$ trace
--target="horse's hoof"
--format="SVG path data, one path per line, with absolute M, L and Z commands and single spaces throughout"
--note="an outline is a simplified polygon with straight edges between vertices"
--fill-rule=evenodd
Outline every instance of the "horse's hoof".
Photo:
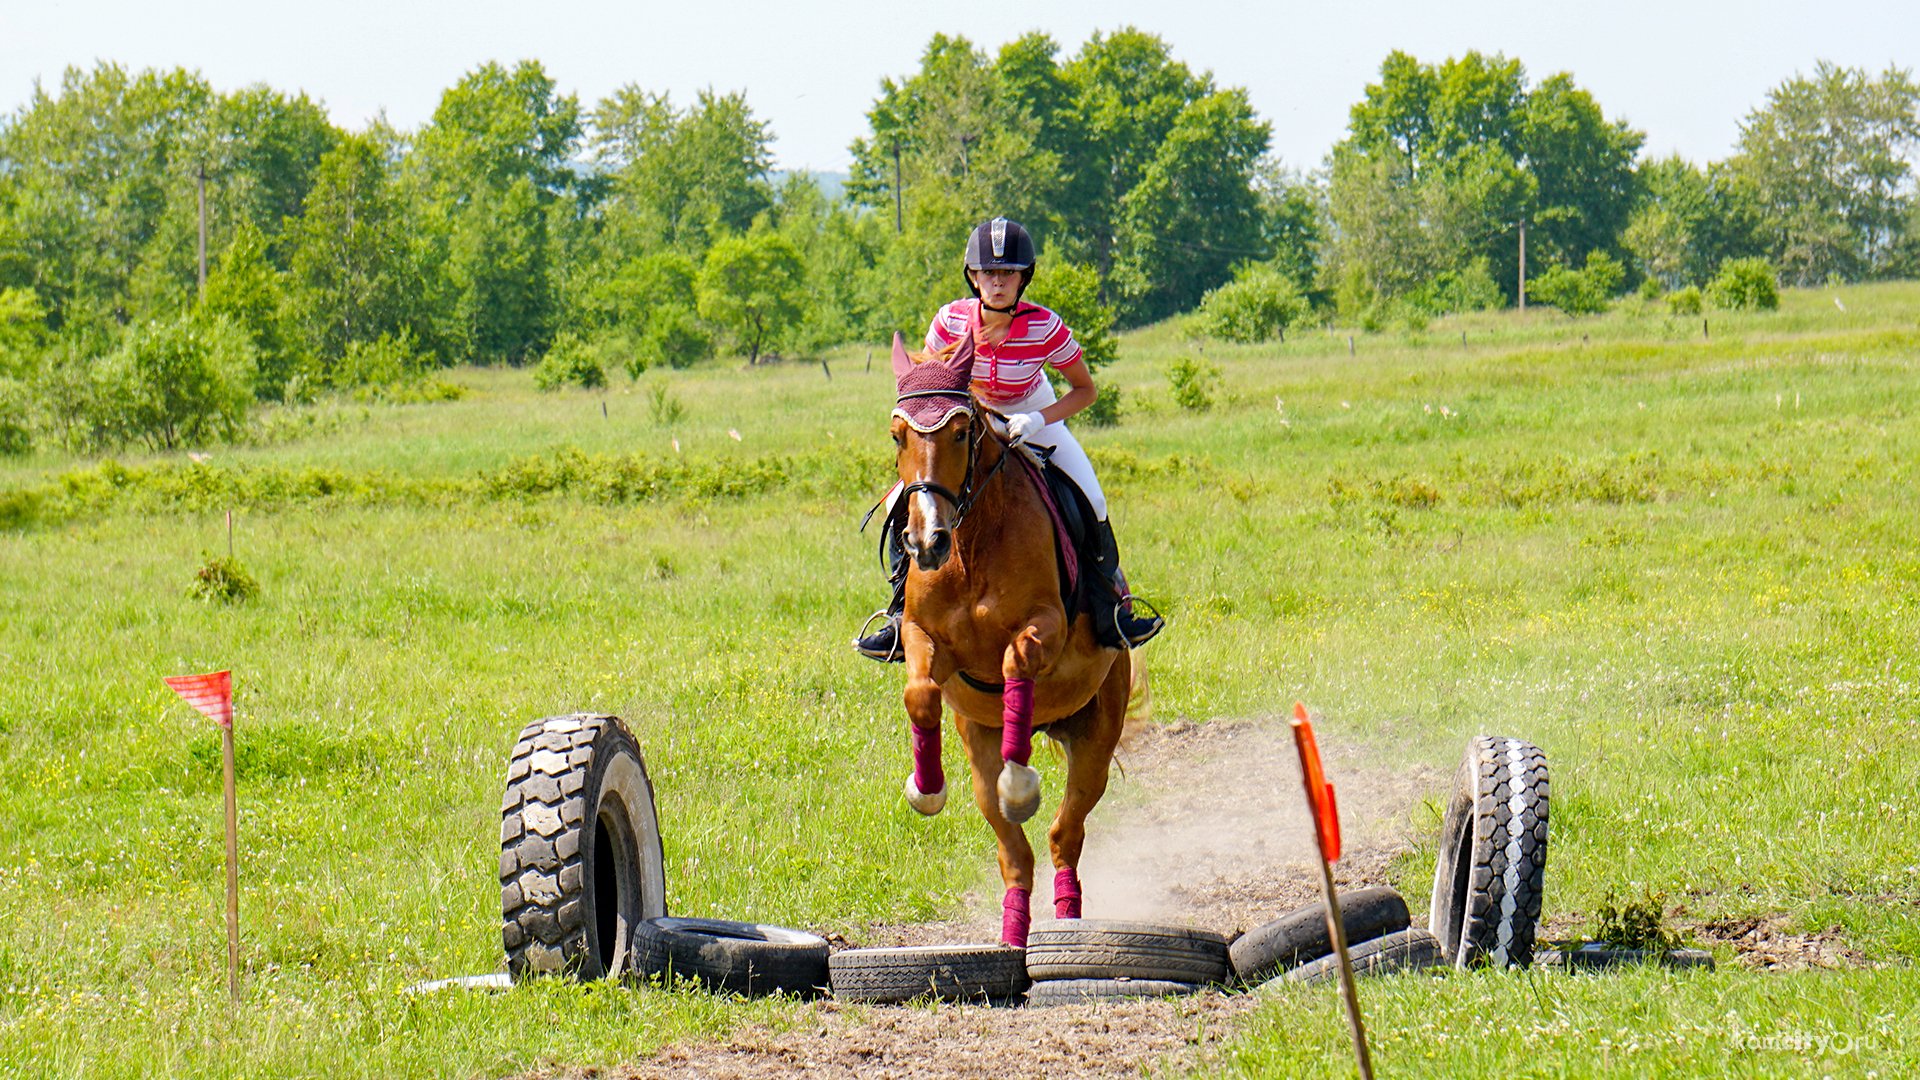
M 944 808 L 947 798 L 947 786 L 943 784 L 939 790 L 930 794 L 920 792 L 914 782 L 913 776 L 910 772 L 905 781 L 905 796 L 911 807 L 921 815 L 930 817 L 939 814 Z
M 998 784 L 999 803 L 1002 814 L 1011 823 L 1022 824 L 1037 812 L 1040 802 L 1040 776 L 1036 769 L 1012 761 L 1004 761 Z

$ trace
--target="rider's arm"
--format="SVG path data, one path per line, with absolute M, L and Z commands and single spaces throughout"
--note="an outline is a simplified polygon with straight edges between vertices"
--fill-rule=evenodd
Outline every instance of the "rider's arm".
M 1098 392 L 1084 359 L 1076 358 L 1072 363 L 1057 369 L 1069 384 L 1069 389 L 1059 400 L 1043 409 L 1041 413 L 1049 424 L 1067 419 L 1091 405 L 1097 398 Z

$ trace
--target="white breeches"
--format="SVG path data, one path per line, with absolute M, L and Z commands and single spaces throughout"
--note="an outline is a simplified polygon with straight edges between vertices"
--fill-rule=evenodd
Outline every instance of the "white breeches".
M 1063 421 L 1056 421 L 1029 435 L 1025 441 L 1029 444 L 1051 448 L 1051 462 L 1062 469 L 1080 488 L 1087 498 L 1098 520 L 1105 521 L 1108 516 L 1107 503 L 1089 458 Z M 1058 400 L 1051 387 L 1043 378 L 1035 390 L 1019 401 L 1004 406 L 992 405 L 995 409 L 1008 416 L 1041 410 Z M 897 482 L 886 498 L 885 505 L 889 515 L 903 486 Z

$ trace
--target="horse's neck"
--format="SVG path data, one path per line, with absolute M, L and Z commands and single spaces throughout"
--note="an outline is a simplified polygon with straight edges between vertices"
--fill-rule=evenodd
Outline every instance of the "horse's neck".
M 1022 461 L 1012 459 L 1019 452 L 988 435 L 982 441 L 981 451 L 975 465 L 976 473 L 983 481 L 974 494 L 973 506 L 955 534 L 955 540 L 970 556 L 968 565 L 975 565 L 995 551 L 1014 549 L 1002 542 L 1018 531 L 1021 519 L 1037 520 L 1039 516 L 1029 511 L 1042 509 Z

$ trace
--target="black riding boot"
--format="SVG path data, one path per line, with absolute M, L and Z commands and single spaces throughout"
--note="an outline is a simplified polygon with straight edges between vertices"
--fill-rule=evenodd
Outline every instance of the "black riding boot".
M 1113 600 L 1112 613 L 1095 612 L 1096 621 L 1107 620 L 1130 645 L 1138 647 L 1154 637 L 1164 627 L 1164 619 L 1156 613 L 1145 617 L 1135 614 L 1132 602 L 1133 598 L 1120 567 L 1117 544 L 1110 522 L 1104 519 L 1094 522 L 1099 558 L 1098 570 L 1110 581 Z
M 881 662 L 903 662 L 904 656 L 900 640 L 900 630 L 904 607 L 907 570 L 907 557 L 900 529 L 890 527 L 888 542 L 889 579 L 893 588 L 892 598 L 886 608 L 868 617 L 868 625 L 876 616 L 885 615 L 882 627 L 871 634 L 853 639 L 852 645 L 860 654 Z

